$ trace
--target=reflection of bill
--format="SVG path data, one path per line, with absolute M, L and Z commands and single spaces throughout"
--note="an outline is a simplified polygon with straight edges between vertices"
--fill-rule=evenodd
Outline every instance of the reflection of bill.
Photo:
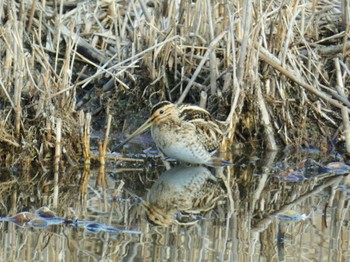
M 148 193 L 146 204 L 145 202 L 147 216 L 150 221 L 158 225 L 166 226 L 173 223 L 184 224 L 188 224 L 195 223 L 201 217 L 194 215 L 211 210 L 216 204 L 218 199 L 224 195 L 224 192 L 218 179 L 210 172 L 208 168 L 202 166 L 194 167 L 188 167 L 180 166 L 164 172 L 155 182 Z M 189 220 L 183 223 L 182 220 Z M 185 214 L 180 214 L 178 213 L 187 213 Z

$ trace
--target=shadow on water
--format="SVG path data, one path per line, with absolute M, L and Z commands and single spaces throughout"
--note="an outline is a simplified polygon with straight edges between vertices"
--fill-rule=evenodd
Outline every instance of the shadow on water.
M 349 259 L 349 207 L 350 185 L 348 176 L 349 166 L 332 156 L 322 156 L 316 151 L 282 153 L 270 152 L 258 154 L 235 154 L 232 158 L 234 165 L 222 167 L 184 166 L 171 163 L 172 169 L 166 170 L 162 162 L 151 154 L 140 155 L 142 162 L 137 164 L 124 162 L 107 165 L 104 172 L 105 181 L 101 182 L 101 170 L 69 170 L 61 174 L 58 209 L 50 210 L 53 195 L 52 174 L 37 173 L 29 175 L 3 169 L 0 182 L 1 210 L 1 261 L 158 261 L 162 260 L 177 261 L 283 261 L 329 260 L 342 261 Z

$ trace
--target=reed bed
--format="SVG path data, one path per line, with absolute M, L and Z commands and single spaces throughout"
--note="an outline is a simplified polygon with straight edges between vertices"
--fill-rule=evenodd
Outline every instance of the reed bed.
M 113 116 L 111 132 L 122 131 L 124 127 L 130 124 L 130 116 L 149 109 L 155 103 L 162 100 L 199 104 L 208 109 L 216 118 L 229 122 L 229 128 L 224 146 L 228 147 L 237 142 L 254 147 L 261 146 L 272 149 L 288 145 L 314 145 L 327 148 L 327 141 L 345 141 L 346 149 L 350 151 L 349 106 L 348 96 L 349 78 L 349 2 L 344 0 L 334 1 L 235 1 L 210 0 L 198 1 L 181 0 L 147 1 L 143 0 L 117 1 L 108 0 L 93 1 L 0 1 L 0 63 L 0 160 L 8 165 L 37 162 L 41 164 L 58 159 L 78 164 L 83 157 L 90 157 L 87 149 L 86 132 L 89 128 L 83 125 L 80 111 L 90 112 L 94 129 L 101 129 L 106 125 L 108 113 Z M 56 162 L 55 170 L 59 168 Z

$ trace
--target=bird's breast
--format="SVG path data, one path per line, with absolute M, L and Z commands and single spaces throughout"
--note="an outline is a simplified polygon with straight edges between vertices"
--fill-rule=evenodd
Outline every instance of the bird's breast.
M 152 137 L 156 144 L 159 149 L 167 156 L 182 161 L 192 163 L 206 163 L 211 158 L 211 154 L 206 151 L 204 147 L 200 142 L 197 137 L 195 131 L 195 127 L 190 125 L 186 126 L 179 126 L 170 128 L 165 126 L 152 126 L 151 133 L 152 133 Z

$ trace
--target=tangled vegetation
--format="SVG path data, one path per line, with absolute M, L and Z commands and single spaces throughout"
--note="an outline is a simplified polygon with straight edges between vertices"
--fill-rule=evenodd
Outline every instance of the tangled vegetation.
M 237 142 L 255 147 L 263 146 L 271 150 L 288 145 L 318 146 L 327 150 L 329 142 L 345 141 L 347 151 L 350 151 L 350 135 L 348 90 L 350 81 L 349 61 L 350 29 L 349 1 L 284 1 L 280 0 L 266 1 L 206 0 L 200 1 L 182 0 L 62 1 L 3 1 L 0 5 L 0 109 L 0 161 L 9 166 L 18 165 L 26 167 L 35 162 L 42 165 L 46 162 L 65 158 L 67 163 L 78 163 L 82 157 L 89 158 L 90 116 L 95 130 L 103 130 L 109 115 L 113 116 L 112 132 L 121 132 L 130 120 L 130 116 L 149 109 L 156 102 L 164 100 L 197 104 L 207 108 L 214 116 L 229 123 L 229 128 L 224 146 L 228 147 Z

